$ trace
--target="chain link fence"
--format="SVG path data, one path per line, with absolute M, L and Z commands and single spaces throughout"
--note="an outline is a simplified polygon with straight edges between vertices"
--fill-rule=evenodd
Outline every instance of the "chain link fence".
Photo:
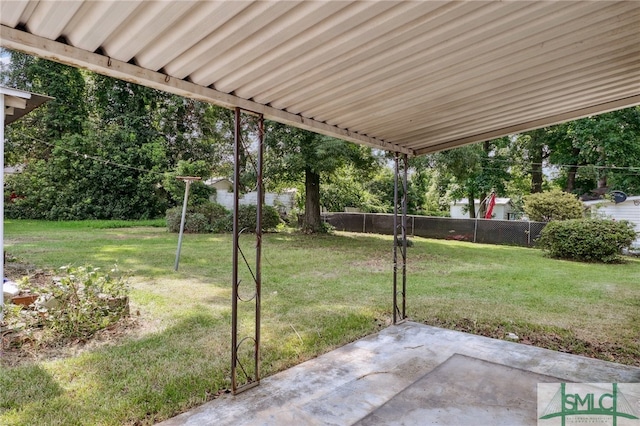
M 491 219 L 458 219 L 434 217 L 407 215 L 407 234 L 428 238 L 455 240 L 491 244 L 532 247 L 546 224 L 545 222 L 511 221 Z M 355 213 L 323 213 L 323 220 L 339 230 L 344 231 L 393 235 L 393 215 L 389 214 Z

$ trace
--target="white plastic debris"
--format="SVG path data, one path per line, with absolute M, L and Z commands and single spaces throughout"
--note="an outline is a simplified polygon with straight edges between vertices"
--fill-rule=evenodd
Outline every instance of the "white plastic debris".
M 4 282 L 3 287 L 3 296 L 6 304 L 7 303 L 13 298 L 13 297 L 18 295 L 20 292 L 20 290 L 15 282 L 8 280 Z

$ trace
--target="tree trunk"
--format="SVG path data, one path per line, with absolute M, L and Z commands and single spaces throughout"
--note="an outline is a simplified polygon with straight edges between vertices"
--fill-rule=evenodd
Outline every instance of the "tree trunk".
M 598 171 L 597 187 L 602 193 L 606 192 L 604 190 L 608 189 L 607 184 L 607 172 L 604 168 Z M 606 153 L 604 146 L 600 147 L 600 152 L 599 165 L 605 166 L 607 162 Z
M 573 148 L 572 152 L 573 156 L 576 160 L 576 165 L 571 165 L 568 171 L 567 177 L 567 181 L 565 189 L 565 192 L 572 193 L 575 188 L 575 184 L 576 176 L 578 169 L 578 157 L 580 153 L 580 148 Z
M 305 190 L 306 194 L 305 199 L 305 212 L 303 224 L 303 231 L 313 233 L 318 232 L 322 229 L 321 225 L 320 204 L 320 174 L 313 172 L 308 166 L 305 170 Z
M 486 211 L 486 206 L 485 199 L 487 196 L 483 189 L 479 195 L 480 204 L 478 211 L 474 213 L 474 217 L 477 215 L 478 218 L 484 218 Z M 486 157 L 488 158 L 491 151 L 491 145 L 490 141 L 484 141 L 483 144 L 483 149 Z M 475 207 L 475 203 L 473 203 L 474 209 Z M 483 169 L 485 166 L 483 163 Z
M 575 181 L 577 170 L 578 169 L 577 165 L 572 165 L 568 171 L 565 192 L 572 193 L 575 187 Z
M 476 218 L 475 205 L 475 194 L 473 190 L 469 190 L 468 197 L 469 216 L 472 220 Z
M 542 164 L 544 156 L 544 145 L 535 141 L 531 141 L 534 143 L 530 152 L 531 158 L 531 193 L 541 193 L 543 186 L 543 169 Z

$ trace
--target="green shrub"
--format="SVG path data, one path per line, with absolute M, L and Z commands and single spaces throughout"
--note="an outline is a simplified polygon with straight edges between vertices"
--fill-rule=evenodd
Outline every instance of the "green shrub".
M 205 233 L 210 232 L 211 228 L 207 219 L 202 213 L 196 212 L 186 214 L 185 219 L 184 232 L 189 233 Z
M 232 231 L 232 213 L 223 206 L 216 203 L 208 203 L 197 206 L 196 211 L 204 215 L 208 222 L 211 232 L 217 233 L 228 232 Z
M 329 223 L 323 221 L 321 224 L 320 229 L 320 233 L 329 234 L 333 233 L 335 231 L 335 227 Z
M 50 287 L 46 289 L 55 299 L 56 303 L 51 305 L 45 318 L 46 325 L 58 332 L 64 338 L 88 338 L 97 331 L 113 324 L 128 313 L 128 298 L 129 287 L 127 281 L 121 277 L 99 272 L 98 268 L 88 267 L 64 267 L 60 269 L 66 273 L 58 280 L 53 280 Z M 112 269 L 111 274 L 117 273 L 117 269 Z M 118 303 L 118 299 L 126 303 Z
M 231 229 L 231 222 L 230 213 L 222 206 L 212 203 L 202 205 L 193 207 L 188 207 L 185 216 L 185 232 L 192 233 L 225 232 Z M 182 216 L 182 207 L 175 207 L 166 211 L 166 222 L 169 232 L 179 232 Z
M 255 232 L 257 225 L 256 223 L 257 209 L 255 205 L 241 205 L 239 208 L 238 220 L 239 224 L 239 228 L 245 232 Z M 281 220 L 277 209 L 271 206 L 264 205 L 262 212 L 262 230 L 264 231 L 275 230 L 277 226 L 281 223 Z
M 538 245 L 552 257 L 589 262 L 613 262 L 619 260 L 619 255 L 623 248 L 628 248 L 637 236 L 632 225 L 626 221 L 617 221 L 593 219 L 578 219 L 574 220 L 558 221 L 551 222 L 544 228 L 538 241 Z
M 232 213 L 222 206 L 214 203 L 209 203 L 192 207 L 188 207 L 185 217 L 185 232 L 190 233 L 199 233 L 214 232 L 216 233 L 232 231 L 233 221 Z M 256 226 L 256 205 L 241 205 L 239 208 L 239 227 L 246 232 L 255 232 Z M 276 208 L 264 205 L 263 210 L 262 229 L 265 231 L 275 230 L 281 222 L 280 216 Z M 166 221 L 169 232 L 179 232 L 182 212 L 182 207 L 176 207 L 166 211 Z
M 169 232 L 179 232 L 181 223 L 182 213 L 182 207 L 175 207 L 174 208 L 168 209 L 166 213 L 166 221 Z M 187 224 L 190 220 L 191 217 L 194 212 L 188 209 L 185 215 L 185 231 L 187 228 Z
M 524 197 L 524 210 L 529 219 L 533 221 L 547 222 L 557 220 L 579 219 L 583 217 L 583 212 L 584 208 L 581 202 L 572 194 L 557 190 L 552 191 L 532 194 Z

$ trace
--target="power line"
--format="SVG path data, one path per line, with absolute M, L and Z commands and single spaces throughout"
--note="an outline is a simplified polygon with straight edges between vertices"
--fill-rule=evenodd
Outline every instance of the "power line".
M 631 173 L 620 173 L 626 176 L 640 176 L 640 167 L 605 166 L 593 165 L 579 165 L 557 164 L 547 164 L 536 162 L 529 162 L 519 163 L 512 160 L 492 157 L 487 157 L 484 159 L 493 162 L 499 162 L 506 163 L 507 166 L 521 166 L 525 172 L 533 173 L 533 166 L 565 168 L 589 168 L 601 170 L 627 171 Z M 45 145 L 62 150 L 66 152 L 85 159 L 90 159 L 105 164 L 160 176 L 164 177 L 168 171 L 160 172 L 129 165 L 118 163 L 114 161 L 93 155 L 77 152 L 23 133 L 21 132 L 15 132 L 20 136 Z M 492 167 L 483 167 L 483 170 L 503 171 L 503 168 Z
M 598 169 L 620 170 L 624 170 L 635 171 L 640 172 L 640 167 L 628 166 L 609 166 L 586 164 L 582 164 L 578 165 L 574 164 L 558 164 L 552 163 L 528 162 L 519 163 L 509 159 L 503 159 L 491 157 L 486 158 L 492 161 L 507 163 L 510 165 L 521 165 L 540 166 L 544 167 L 548 166 L 553 167 L 564 167 L 568 168 L 575 167 L 588 167 Z

